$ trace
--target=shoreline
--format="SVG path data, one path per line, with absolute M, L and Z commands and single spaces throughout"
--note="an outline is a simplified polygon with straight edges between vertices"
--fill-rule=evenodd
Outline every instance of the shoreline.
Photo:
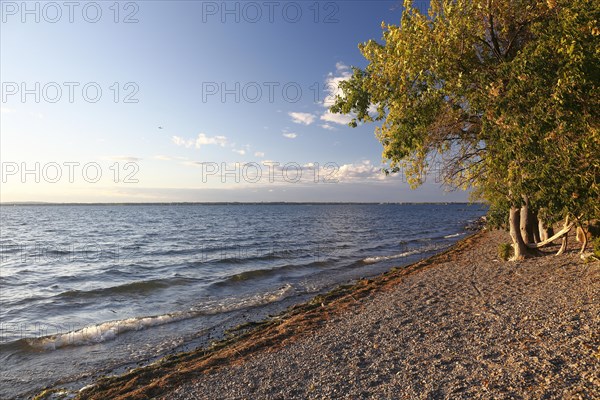
M 297 343 L 312 340 L 316 333 L 325 331 L 330 325 L 338 323 L 349 315 L 363 320 L 367 317 L 362 310 L 370 303 L 389 296 L 406 286 L 408 281 L 423 279 L 423 275 L 445 272 L 442 266 L 456 264 L 470 251 L 479 252 L 479 257 L 495 258 L 495 254 L 485 254 L 480 251 L 494 241 L 491 237 L 499 233 L 480 231 L 461 240 L 445 251 L 402 268 L 396 268 L 374 278 L 361 280 L 351 285 L 342 285 L 324 295 L 320 295 L 305 303 L 294 306 L 278 316 L 260 322 L 243 325 L 228 332 L 228 337 L 205 348 L 166 357 L 150 365 L 135 369 L 122 375 L 102 378 L 94 384 L 83 389 L 78 394 L 78 398 L 94 399 L 109 398 L 141 399 L 150 397 L 183 398 L 181 392 L 188 393 L 197 382 L 197 377 L 215 377 L 232 369 L 242 368 L 258 357 L 269 356 L 276 357 L 279 352 L 300 347 Z M 472 279 L 470 283 L 465 281 L 460 291 L 469 290 L 480 298 L 486 291 L 485 286 Z M 491 311 L 475 314 L 498 320 L 498 308 L 492 306 Z M 599 271 L 597 266 L 587 266 L 592 268 L 592 279 L 598 279 Z M 591 345 L 600 355 L 597 338 L 592 337 Z M 591 390 L 600 393 L 599 382 L 591 382 Z M 53 389 L 42 393 L 36 398 L 46 398 L 49 393 L 61 391 Z M 509 271 L 515 269 L 519 265 L 505 263 Z M 546 257 L 536 259 L 546 263 L 553 261 Z M 304 394 L 311 394 L 314 390 L 307 387 Z M 421 298 L 420 303 L 430 304 L 428 299 Z M 588 311 L 598 314 L 598 306 Z M 592 325 L 600 323 L 596 318 L 591 320 Z M 460 326 L 457 321 L 450 321 L 454 325 Z M 572 256 L 568 263 L 573 263 Z
M 6 330 L 2 347 L 5 363 L 0 398 L 29 398 L 47 387 L 61 387 L 73 393 L 102 377 L 119 375 L 137 367 L 150 364 L 165 356 L 209 346 L 212 341 L 222 338 L 224 331 L 249 321 L 261 321 L 340 285 L 379 275 L 393 267 L 406 265 L 445 250 L 465 236 L 465 225 L 479 218 L 486 210 L 477 206 L 344 206 L 256 208 L 233 207 L 175 209 L 165 214 L 161 210 L 102 208 L 88 212 L 77 209 L 15 209 L 6 221 L 15 236 L 3 253 L 7 253 L 7 323 L 27 321 L 28 327 Z M 68 242 L 60 235 L 48 236 L 48 241 L 42 241 L 46 231 L 67 232 L 72 228 L 79 233 Z M 83 239 L 102 243 L 94 253 L 87 252 Z M 26 241 L 32 236 L 39 237 L 41 248 Z M 32 325 L 36 321 L 48 323 L 40 328 Z M 40 220 L 40 225 L 31 225 L 30 220 Z M 34 380 L 22 375 L 29 370 Z M 43 273 L 31 268 L 32 261 Z M 106 224 L 93 224 L 98 220 L 107 220 Z

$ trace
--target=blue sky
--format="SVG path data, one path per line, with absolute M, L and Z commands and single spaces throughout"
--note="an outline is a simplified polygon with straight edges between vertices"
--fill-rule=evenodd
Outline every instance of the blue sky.
M 381 39 L 381 22 L 398 24 L 402 9 L 399 1 L 247 2 L 156 1 L 132 2 L 75 2 L 71 10 L 61 2 L 26 2 L 1 1 L 0 73 L 2 84 L 0 157 L 2 161 L 1 201 L 115 202 L 190 201 L 466 201 L 466 193 L 445 193 L 433 177 L 421 188 L 412 192 L 400 176 L 386 178 L 381 175 L 381 147 L 370 124 L 353 129 L 346 126 L 347 117 L 327 113 L 327 103 L 339 80 L 349 75 L 349 66 L 366 66 L 357 45 L 370 39 Z

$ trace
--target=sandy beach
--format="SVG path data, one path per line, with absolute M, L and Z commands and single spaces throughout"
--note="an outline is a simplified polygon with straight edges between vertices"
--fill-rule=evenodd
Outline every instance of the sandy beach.
M 397 269 L 374 279 L 358 281 L 354 286 L 345 286 L 256 326 L 245 327 L 211 348 L 174 356 L 119 377 L 106 378 L 78 393 L 81 399 L 196 399 L 373 398 L 381 399 L 444 398 L 600 398 L 600 263 L 581 263 L 572 240 L 569 254 L 558 257 L 550 255 L 513 263 L 498 260 L 497 244 L 508 241 L 507 232 L 483 231 L 460 242 L 448 251 L 405 268 Z

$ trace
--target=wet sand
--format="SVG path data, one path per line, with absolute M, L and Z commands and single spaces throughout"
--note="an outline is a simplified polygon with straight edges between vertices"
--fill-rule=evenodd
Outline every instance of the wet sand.
M 168 357 L 152 365 L 118 377 L 105 378 L 79 393 L 81 399 L 201 399 L 374 398 L 378 399 L 449 398 L 600 398 L 600 262 L 584 264 L 579 258 L 573 241 L 569 254 L 558 257 L 548 255 L 514 263 L 498 260 L 497 245 L 509 240 L 506 232 L 484 231 L 460 242 L 447 252 L 369 280 L 362 280 L 351 286 L 344 286 L 260 324 L 242 327 L 227 339 L 216 343 L 210 348 Z

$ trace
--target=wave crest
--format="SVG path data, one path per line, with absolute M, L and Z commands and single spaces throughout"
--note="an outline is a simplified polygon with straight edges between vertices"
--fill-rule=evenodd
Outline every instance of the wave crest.
M 91 345 L 113 340 L 119 335 L 131 331 L 137 331 L 148 328 L 167 324 L 206 315 L 225 313 L 248 308 L 260 306 L 279 301 L 294 294 L 295 290 L 292 285 L 287 284 L 275 290 L 235 299 L 222 299 L 205 302 L 194 307 L 189 310 L 153 316 L 138 317 L 109 321 L 84 327 L 73 331 L 35 338 L 24 339 L 29 346 L 39 350 L 54 350 L 65 347 Z

